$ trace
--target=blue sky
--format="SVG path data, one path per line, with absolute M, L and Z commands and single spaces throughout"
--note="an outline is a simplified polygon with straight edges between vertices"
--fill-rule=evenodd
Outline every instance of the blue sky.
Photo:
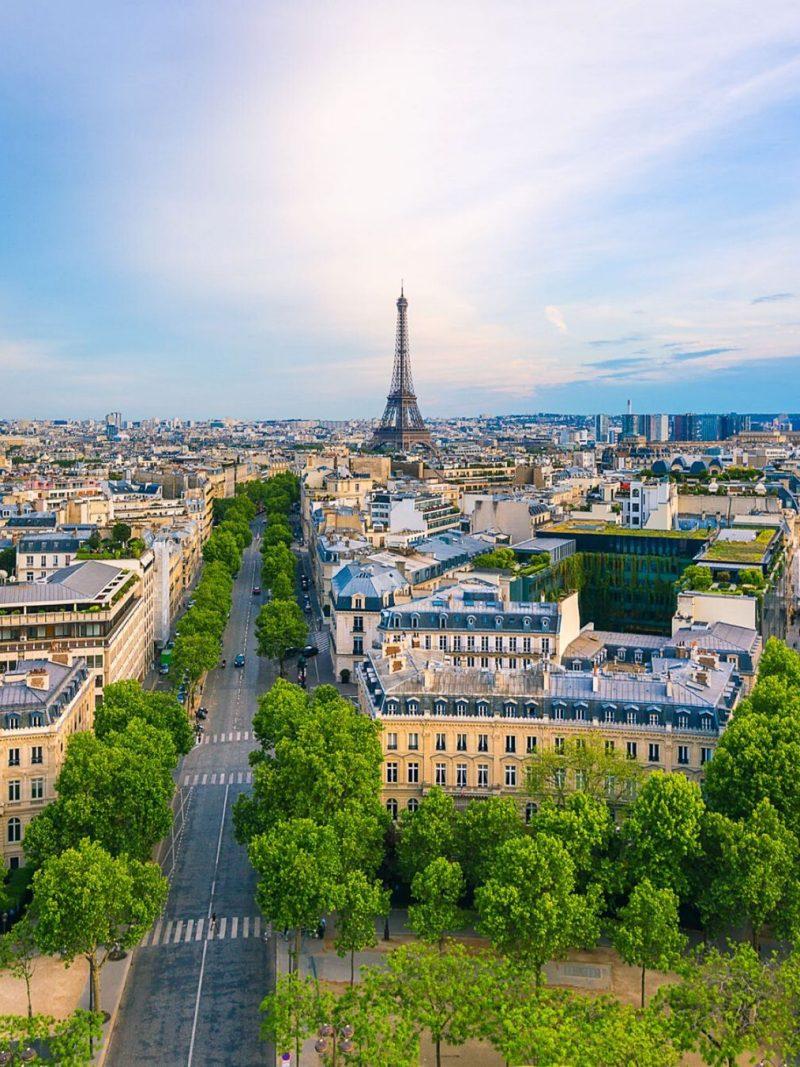
M 302 2 L 62 2 L 6 0 L 0 17 L 0 416 L 88 416 L 119 408 L 128 416 L 379 416 L 391 371 L 395 305 L 400 277 L 407 283 L 415 380 L 423 413 L 622 410 L 629 395 L 638 410 L 797 410 L 800 351 L 800 7 L 790 2 L 501 2 Z

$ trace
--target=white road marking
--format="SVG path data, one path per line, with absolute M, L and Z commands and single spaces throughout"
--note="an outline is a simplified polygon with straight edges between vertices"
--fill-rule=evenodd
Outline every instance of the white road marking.
M 173 939 L 173 943 L 177 943 L 181 940 L 181 936 L 183 932 L 183 921 L 179 920 L 176 924 Z
M 195 920 L 191 919 L 187 921 L 185 936 L 184 939 L 185 942 L 190 942 L 192 938 L 193 929 Z
M 238 928 L 239 920 L 238 916 L 232 918 L 231 929 L 230 935 L 231 939 L 236 939 L 238 935 Z M 222 921 L 225 922 L 225 920 Z

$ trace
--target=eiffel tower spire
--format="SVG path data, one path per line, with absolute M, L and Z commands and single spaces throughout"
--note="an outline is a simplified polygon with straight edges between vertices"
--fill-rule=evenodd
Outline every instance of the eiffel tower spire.
M 389 394 L 380 425 L 373 438 L 372 447 L 403 451 L 415 445 L 421 445 L 431 448 L 431 438 L 418 407 L 412 379 L 409 348 L 407 311 L 408 303 L 401 284 L 401 294 L 397 301 L 397 319 L 394 364 Z

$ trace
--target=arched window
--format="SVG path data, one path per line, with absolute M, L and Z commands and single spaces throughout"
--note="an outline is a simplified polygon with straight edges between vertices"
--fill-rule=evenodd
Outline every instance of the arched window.
M 439 617 L 439 629 L 446 629 L 448 624 L 448 618 L 446 614 L 441 614 Z
M 398 803 L 396 798 L 389 798 L 386 802 L 386 808 L 392 820 L 396 820 L 398 816 Z
M 400 616 L 397 615 L 392 616 L 392 620 L 391 624 L 393 629 L 399 629 L 401 624 Z
M 7 839 L 8 843 L 17 843 L 21 841 L 22 833 L 22 826 L 20 818 L 16 817 L 13 817 L 8 820 L 7 829 Z
M 536 803 L 532 801 L 528 801 L 525 806 L 525 823 L 529 825 L 532 821 L 538 810 L 538 807 Z
M 411 625 L 412 629 L 419 629 L 419 615 L 414 613 L 411 617 Z
M 412 797 L 408 800 L 407 804 L 407 808 L 409 812 L 416 812 L 419 808 L 419 802 L 417 798 Z

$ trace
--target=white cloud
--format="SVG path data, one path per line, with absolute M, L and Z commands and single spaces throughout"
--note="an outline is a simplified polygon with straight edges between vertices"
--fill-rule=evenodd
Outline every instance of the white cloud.
M 547 305 L 544 310 L 546 319 L 561 332 L 566 333 L 568 332 L 566 324 L 562 313 L 560 309 L 553 305 Z

